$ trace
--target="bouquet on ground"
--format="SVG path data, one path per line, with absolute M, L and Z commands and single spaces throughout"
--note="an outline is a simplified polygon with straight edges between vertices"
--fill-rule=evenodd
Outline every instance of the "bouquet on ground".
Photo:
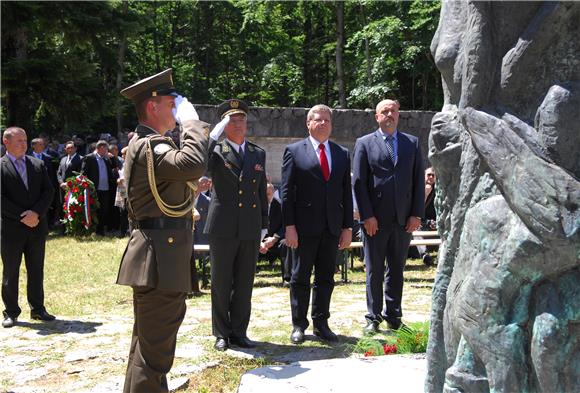
M 62 221 L 65 227 L 65 233 L 69 235 L 80 236 L 87 235 L 93 232 L 96 228 L 96 224 L 98 223 L 97 212 L 99 205 L 94 184 L 85 175 L 78 175 L 66 179 L 67 188 L 63 206 L 64 216 Z
M 394 332 L 390 331 L 384 332 L 386 334 L 380 334 L 381 338 L 365 337 L 360 338 L 352 348 L 351 352 L 365 357 L 395 354 L 422 353 L 426 352 L 429 334 L 429 322 L 419 322 L 413 323 Z

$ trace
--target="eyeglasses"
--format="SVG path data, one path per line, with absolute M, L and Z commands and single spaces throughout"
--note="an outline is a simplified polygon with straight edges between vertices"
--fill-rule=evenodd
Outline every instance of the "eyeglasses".
M 426 174 L 427 177 L 435 177 L 435 174 Z

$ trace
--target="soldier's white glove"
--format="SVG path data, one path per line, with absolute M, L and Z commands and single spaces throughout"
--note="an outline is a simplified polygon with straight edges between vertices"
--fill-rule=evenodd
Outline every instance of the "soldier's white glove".
M 173 110 L 173 114 L 176 121 L 181 125 L 184 121 L 193 120 L 199 120 L 199 117 L 195 109 L 191 103 L 186 98 L 179 95 L 175 100 L 175 107 Z
M 226 115 L 214 128 L 211 132 L 210 134 L 210 138 L 216 141 L 218 141 L 225 128 L 229 122 L 230 120 L 230 115 Z

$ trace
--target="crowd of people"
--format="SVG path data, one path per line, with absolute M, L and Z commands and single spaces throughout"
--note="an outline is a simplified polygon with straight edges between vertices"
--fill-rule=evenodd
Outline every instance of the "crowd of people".
M 185 314 L 187 294 L 199 292 L 195 260 L 195 245 L 208 244 L 211 273 L 212 330 L 215 350 L 224 351 L 231 346 L 249 349 L 257 344 L 247 337 L 256 264 L 260 255 L 270 261 L 282 260 L 282 278 L 290 290 L 291 342 L 298 345 L 305 342 L 309 308 L 314 335 L 331 343 L 339 340 L 329 324 L 335 270 L 340 251 L 348 249 L 354 237 L 363 242 L 367 306 L 365 334 L 375 334 L 383 321 L 393 330 L 404 328 L 402 306 L 403 272 L 413 231 L 433 226 L 434 217 L 424 212 L 434 198 L 434 171 L 424 168 L 418 138 L 398 130 L 399 102 L 390 98 L 377 103 L 375 117 L 379 127 L 357 140 L 352 157 L 348 149 L 332 141 L 332 109 L 325 105 L 314 105 L 307 114 L 308 137 L 285 147 L 281 168 L 282 180 L 278 191 L 265 172 L 266 150 L 246 139 L 248 107 L 242 100 L 230 99 L 217 106 L 221 121 L 212 128 L 199 119 L 193 105 L 175 91 L 170 69 L 129 86 L 120 93 L 135 104 L 139 124 L 119 157 L 119 147 L 102 138 L 83 155 L 74 139 L 66 143 L 52 180 L 50 155 L 42 138 L 32 140 L 32 155 L 26 157 L 27 142 L 25 130 L 12 126 L 3 133 L 6 155 L 2 160 L 2 238 L 4 327 L 14 326 L 21 311 L 18 305 L 18 270 L 24 253 L 28 277 L 28 299 L 32 309 L 31 318 L 48 321 L 54 319 L 44 308 L 42 277 L 45 241 L 49 223 L 58 218 L 50 217 L 53 195 L 66 188 L 66 178 L 77 172 L 84 174 L 94 183 L 100 203 L 98 233 L 131 233 L 120 267 L 116 283 L 133 288 L 134 327 L 124 388 L 125 392 L 167 392 L 166 375 L 172 366 L 177 333 Z M 169 134 L 177 125 L 180 138 L 177 144 Z

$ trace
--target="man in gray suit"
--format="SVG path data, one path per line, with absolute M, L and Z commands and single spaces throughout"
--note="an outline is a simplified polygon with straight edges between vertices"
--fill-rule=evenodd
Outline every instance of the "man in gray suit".
M 213 181 L 212 193 L 205 230 L 209 236 L 211 268 L 212 328 L 216 341 L 214 346 L 217 351 L 225 351 L 230 344 L 244 348 L 249 348 L 254 346 L 246 334 L 251 312 L 251 298 L 256 264 L 260 247 L 260 241 L 268 226 L 268 205 L 266 196 L 265 151 L 258 146 L 246 140 L 248 106 L 243 101 L 232 99 L 219 104 L 218 113 L 223 120 L 211 132 L 208 165 L 208 169 Z M 219 143 L 221 132 L 225 132 L 226 138 Z
M 378 332 L 379 325 L 384 318 L 390 328 L 396 330 L 401 328 L 402 307 L 401 302 L 403 287 L 403 272 L 412 232 L 419 228 L 424 214 L 424 202 L 423 165 L 419 142 L 416 137 L 398 131 L 399 101 L 387 99 L 377 104 L 375 117 L 379 125 L 379 129 L 356 140 L 353 162 L 353 180 L 355 197 L 359 209 L 360 219 L 364 226 L 364 250 L 365 254 L 367 309 L 365 333 L 370 334 Z

